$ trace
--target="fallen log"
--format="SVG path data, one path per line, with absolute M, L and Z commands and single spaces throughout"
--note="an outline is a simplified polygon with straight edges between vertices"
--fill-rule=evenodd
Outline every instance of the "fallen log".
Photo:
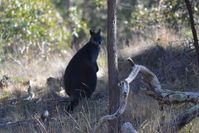
M 196 103 L 199 104 L 199 92 L 188 92 L 174 91 L 166 89 L 162 89 L 159 81 L 155 74 L 147 68 L 145 66 L 134 64 L 132 60 L 129 58 L 128 60 L 131 62 L 132 66 L 132 70 L 128 77 L 124 80 L 126 81 L 130 84 L 139 73 L 140 72 L 142 76 L 143 80 L 143 81 L 146 86 L 145 90 L 142 91 L 146 92 L 144 93 L 150 96 L 159 101 L 159 103 L 164 104 L 172 104 L 183 103 L 188 102 L 196 104 Z
M 178 115 L 175 119 L 168 122 L 162 123 L 158 129 L 156 130 L 160 131 L 160 129 L 163 133 L 172 132 L 177 132 L 181 130 L 184 126 L 190 122 L 195 118 L 199 116 L 199 105 L 196 105 L 188 109 L 182 113 Z
M 187 124 L 195 118 L 199 116 L 199 105 L 196 105 L 192 107 L 176 117 L 176 119 L 174 121 L 170 122 L 170 125 L 174 125 L 175 128 L 176 126 L 178 130 L 179 130 L 185 126 Z
M 131 58 L 128 59 L 132 67 L 132 71 L 131 72 L 126 79 L 122 80 L 118 85 L 122 90 L 122 96 L 120 105 L 118 109 L 115 113 L 110 115 L 106 115 L 100 118 L 98 122 L 95 126 L 94 128 L 94 132 L 98 132 L 97 131 L 102 124 L 106 121 L 115 119 L 119 117 L 124 111 L 126 107 L 130 87 L 129 86 L 129 85 L 136 77 L 139 73 L 141 73 L 143 81 L 147 87 L 144 91 L 146 94 L 152 97 L 157 100 L 160 104 L 172 104 L 189 102 L 197 104 L 199 103 L 199 92 L 188 92 L 174 91 L 166 89 L 162 89 L 159 81 L 157 77 L 154 73 L 144 66 L 135 64 Z M 167 132 L 168 127 L 170 128 L 169 130 L 173 131 L 177 131 L 179 130 L 196 117 L 199 116 L 199 105 L 196 105 L 183 113 L 177 116 L 174 120 L 167 123 L 160 124 L 163 125 L 156 130 L 160 130 L 161 127 L 161 131 Z M 131 130 L 135 132 L 137 131 L 135 130 Z

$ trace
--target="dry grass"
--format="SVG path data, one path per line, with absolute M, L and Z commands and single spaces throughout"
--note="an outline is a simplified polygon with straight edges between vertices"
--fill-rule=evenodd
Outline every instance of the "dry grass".
M 68 52 L 63 54 L 58 54 L 54 53 L 47 58 L 40 58 L 29 60 L 24 59 L 11 61 L 6 62 L 0 65 L 0 77 L 7 75 L 11 78 L 13 82 L 10 86 L 0 89 L 0 96 L 1 100 L 0 105 L 0 124 L 4 122 L 11 122 L 35 118 L 39 119 L 42 112 L 47 109 L 50 113 L 50 122 L 46 125 L 40 124 L 37 126 L 29 125 L 31 126 L 19 126 L 8 129 L 0 129 L 0 132 L 4 133 L 14 133 L 18 132 L 23 133 L 30 132 L 44 132 L 53 133 L 57 132 L 64 133 L 87 133 L 91 132 L 94 125 L 100 117 L 108 113 L 107 82 L 107 71 L 106 54 L 103 50 L 98 61 L 100 67 L 100 71 L 98 74 L 99 78 L 97 88 L 95 93 L 91 99 L 82 101 L 72 114 L 67 114 L 64 110 L 68 103 L 60 103 L 49 101 L 48 100 L 53 98 L 50 91 L 54 90 L 59 91 L 55 86 L 46 86 L 46 80 L 49 76 L 58 78 L 62 77 L 63 72 L 68 62 L 74 54 L 73 50 Z M 185 90 L 191 88 L 195 88 L 199 86 L 197 68 L 195 65 L 195 61 L 192 54 L 187 56 L 181 55 L 175 59 L 175 54 L 170 58 L 168 52 L 169 48 L 168 41 L 170 37 L 174 40 L 179 38 L 168 31 L 157 30 L 152 33 L 148 31 L 150 36 L 154 34 L 153 40 L 140 37 L 137 40 L 133 39 L 130 43 L 130 47 L 124 47 L 120 52 L 119 66 L 120 78 L 121 79 L 125 78 L 131 70 L 128 64 L 125 60 L 126 57 L 131 56 L 136 60 L 136 63 L 145 65 L 158 75 L 164 87 L 172 89 Z M 164 115 L 166 121 L 170 121 L 186 108 L 193 105 L 165 106 L 163 111 L 160 111 L 158 102 L 144 94 L 140 91 L 143 87 L 138 77 L 132 85 L 127 108 L 122 118 L 122 122 L 131 121 L 139 133 L 153 133 L 160 123 Z M 32 83 L 33 91 L 37 98 L 41 98 L 38 102 L 28 101 L 22 101 L 12 104 L 8 103 L 12 99 L 19 99 L 24 97 L 27 93 L 28 86 L 25 83 L 30 80 Z M 197 118 L 184 128 L 180 133 L 189 133 L 187 132 L 195 133 L 199 132 L 198 125 L 199 127 L 199 119 Z M 107 124 L 104 124 L 101 128 L 101 133 L 107 133 Z M 162 56 L 160 49 L 156 49 L 158 43 L 158 46 L 163 46 L 163 50 L 166 54 Z M 175 45 L 173 52 L 182 52 L 175 49 Z M 163 33 L 158 36 L 158 32 Z M 165 44 L 161 43 L 162 39 Z M 181 59 L 182 56 L 185 59 Z M 187 67 L 185 71 L 185 66 Z

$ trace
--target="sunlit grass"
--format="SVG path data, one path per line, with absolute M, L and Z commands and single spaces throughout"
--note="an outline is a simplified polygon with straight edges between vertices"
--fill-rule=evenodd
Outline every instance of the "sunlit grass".
M 66 103 L 60 105 L 47 101 L 53 97 L 49 94 L 51 90 L 58 90 L 55 88 L 49 88 L 46 84 L 46 79 L 51 76 L 52 77 L 61 78 L 67 65 L 67 64 L 75 53 L 74 51 L 70 50 L 63 53 L 55 53 L 48 55 L 48 58 L 33 58 L 29 61 L 24 58 L 13 61 L 8 61 L 0 64 L 0 77 L 7 75 L 12 79 L 13 83 L 12 85 L 4 88 L 1 92 L 0 99 L 2 101 L 1 106 L 9 110 L 5 115 L 4 119 L 8 119 L 10 122 L 29 119 L 39 119 L 42 112 L 47 109 L 50 111 L 50 119 L 49 125 L 44 125 L 40 124 L 36 127 L 32 126 L 28 127 L 21 126 L 10 129 L 0 129 L 0 132 L 4 133 L 14 133 L 18 132 L 22 133 L 31 132 L 47 132 L 52 133 L 56 132 L 65 133 L 91 133 L 95 124 L 100 117 L 108 113 L 108 109 L 107 66 L 107 57 L 106 52 L 102 50 L 98 59 L 99 70 L 98 75 L 98 82 L 96 91 L 92 98 L 87 100 L 82 100 L 72 114 L 66 114 L 65 109 Z M 122 116 L 122 123 L 125 122 L 130 121 L 137 130 L 141 133 L 154 133 L 159 125 L 164 115 L 166 122 L 172 120 L 187 107 L 183 105 L 174 107 L 170 106 L 165 106 L 163 111 L 161 111 L 157 101 L 145 95 L 141 90 L 143 86 L 140 86 L 139 77 L 131 85 L 131 94 L 129 95 L 127 108 L 125 112 Z M 141 42 L 140 40 L 130 42 L 130 47 L 124 47 L 120 52 L 121 55 L 119 61 L 119 71 L 120 79 L 126 78 L 130 70 L 130 66 L 126 61 L 126 57 L 131 56 L 136 56 L 144 54 L 145 50 L 155 47 L 157 45 L 152 41 L 143 39 Z M 36 98 L 41 98 L 36 103 L 29 101 L 23 101 L 13 105 L 4 105 L 3 102 L 11 99 L 25 96 L 27 93 L 27 85 L 23 83 L 28 81 L 31 81 L 34 93 L 36 94 Z M 186 89 L 188 84 L 194 84 L 194 82 L 187 82 L 191 79 L 195 79 L 191 75 L 187 75 L 187 77 L 180 82 L 170 80 L 164 81 L 163 86 L 180 89 Z M 186 133 L 190 132 L 197 133 L 198 131 L 199 120 L 197 118 L 181 130 L 181 133 Z M 100 129 L 100 133 L 106 133 L 108 126 L 106 122 Z M 166 71 L 164 72 L 172 71 L 172 65 L 168 65 L 161 69 Z M 145 67 L 151 67 L 156 70 L 158 65 L 149 64 Z M 171 78 L 171 77 L 174 72 L 166 75 L 167 80 Z M 164 60 L 151 60 L 154 62 L 164 63 Z M 189 70 L 198 70 L 194 66 Z M 135 62 L 141 64 L 146 62 Z M 164 47 L 165 51 L 168 46 Z M 195 76 L 197 76 L 197 71 L 196 71 Z

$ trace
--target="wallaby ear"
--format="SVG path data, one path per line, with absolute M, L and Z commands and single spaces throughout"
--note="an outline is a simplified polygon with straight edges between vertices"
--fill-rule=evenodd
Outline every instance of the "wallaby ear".
M 101 29 L 99 29 L 98 32 L 98 34 L 101 34 Z
M 90 35 L 93 35 L 94 33 L 94 31 L 90 29 Z

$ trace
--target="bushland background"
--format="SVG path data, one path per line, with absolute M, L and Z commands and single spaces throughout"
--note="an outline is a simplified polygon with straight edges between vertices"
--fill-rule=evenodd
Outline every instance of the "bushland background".
M 0 125 L 32 119 L 39 119 L 41 114 L 46 110 L 49 110 L 51 120 L 46 128 L 43 124 L 36 127 L 32 126 L 14 125 L 9 128 L 0 127 L 0 132 L 66 132 L 70 133 L 85 132 L 90 132 L 95 122 L 103 115 L 108 113 L 107 62 L 106 42 L 107 20 L 107 0 L 4 0 L 0 0 L 0 76 L 1 80 L 0 85 Z M 120 79 L 124 79 L 130 72 L 130 67 L 125 58 L 132 57 L 136 63 L 144 65 L 153 71 L 158 77 L 163 87 L 180 91 L 198 91 L 199 81 L 199 77 L 196 54 L 194 49 L 192 33 L 187 9 L 184 1 L 178 0 L 118 0 L 117 7 L 117 44 L 119 52 L 119 75 Z M 56 97 L 66 97 L 60 84 L 64 70 L 75 52 L 80 48 L 89 40 L 89 28 L 97 29 L 101 28 L 104 36 L 103 43 L 98 61 L 100 69 L 98 73 L 98 85 L 95 93 L 90 100 L 83 100 L 73 113 L 69 115 L 64 111 L 66 103 L 56 101 Z M 188 107 L 194 106 L 191 104 L 183 104 L 176 106 L 165 106 L 164 112 L 159 110 L 158 102 L 142 93 L 141 89 L 144 87 L 138 78 L 135 82 L 131 84 L 131 93 L 129 97 L 129 104 L 121 121 L 131 121 L 137 130 L 144 133 L 155 132 L 156 127 L 160 124 L 161 118 L 161 114 L 165 113 L 165 119 L 168 121 Z M 199 33 L 199 2 L 196 0 L 190 0 L 194 14 L 195 28 Z M 181 130 L 182 133 L 191 132 L 195 133 L 199 132 L 199 119 L 197 118 Z M 107 132 L 107 127 L 105 124 L 101 132 Z

